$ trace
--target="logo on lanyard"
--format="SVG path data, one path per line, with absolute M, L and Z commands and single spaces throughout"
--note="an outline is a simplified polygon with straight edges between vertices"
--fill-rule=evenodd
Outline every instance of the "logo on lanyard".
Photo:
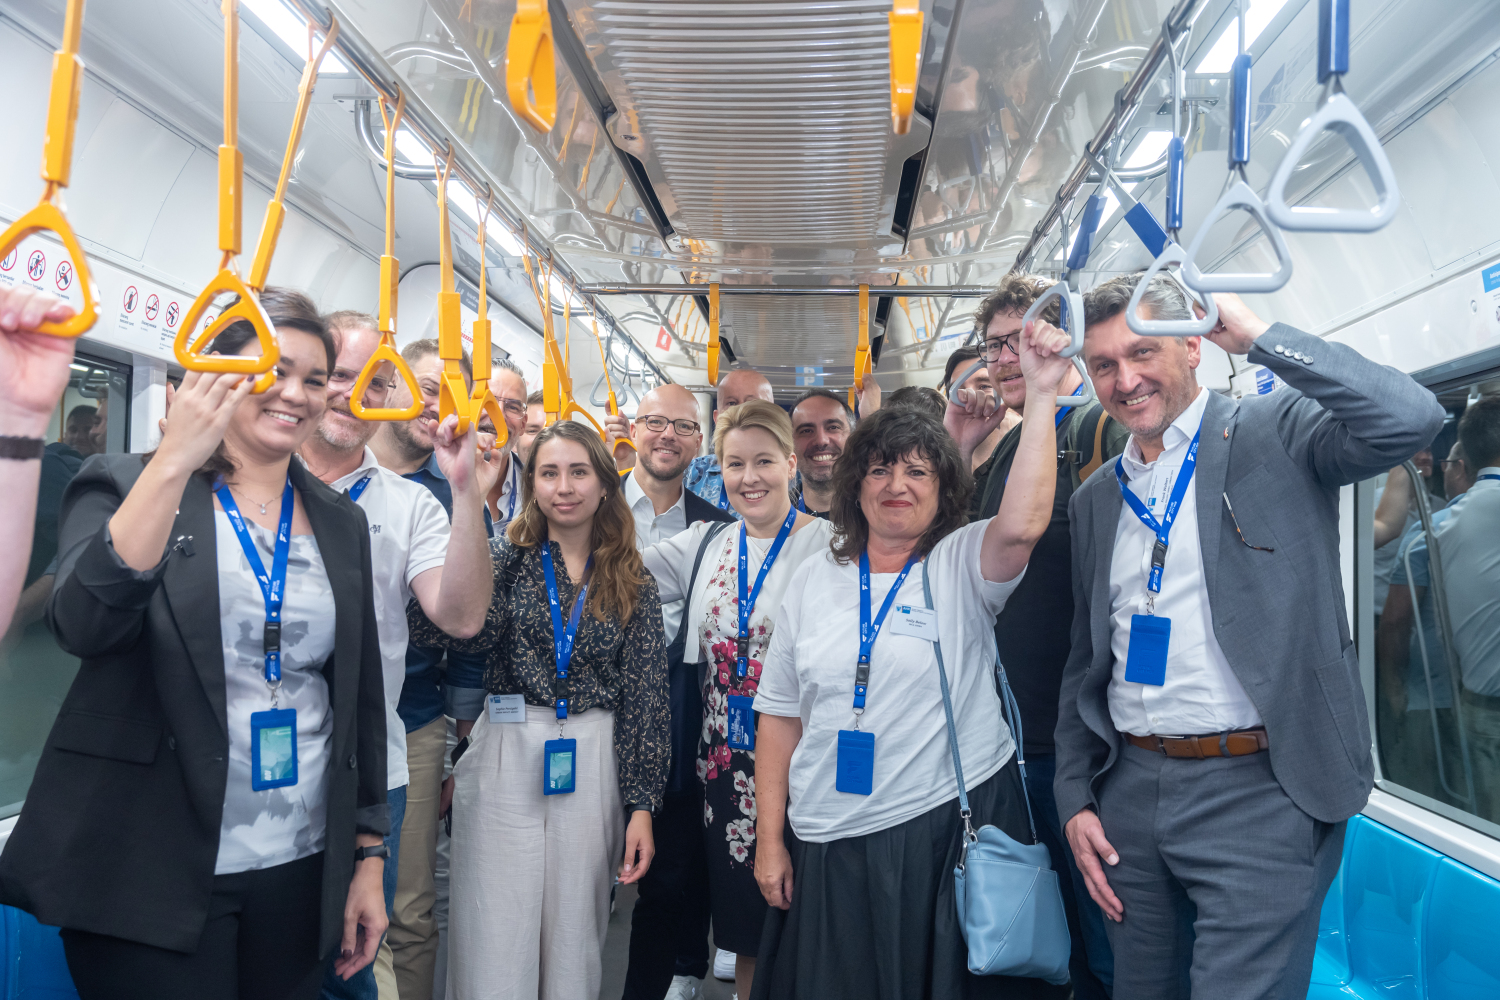
M 553 627 L 553 639 L 556 667 L 554 691 L 560 738 L 544 743 L 544 760 L 543 791 L 545 795 L 570 793 L 576 790 L 576 739 L 562 739 L 562 728 L 567 718 L 569 702 L 569 670 L 578 628 L 589 585 L 593 561 L 590 555 L 585 567 L 582 581 L 565 628 L 563 622 L 560 597 L 549 540 L 543 539 L 540 547 Z
M 790 534 L 798 513 L 797 509 L 791 509 L 784 520 L 760 568 L 752 589 L 749 585 L 747 527 L 742 527 L 739 540 L 738 583 L 738 626 L 736 654 L 737 691 L 741 688 L 748 669 L 750 619 L 768 574 Z M 730 693 L 728 697 L 727 735 L 730 749 L 754 751 L 754 724 L 753 697 L 740 693 Z
M 836 791 L 870 796 L 873 788 L 874 733 L 859 730 L 860 720 L 865 708 L 870 668 L 870 655 L 878 635 L 900 589 L 911 569 L 919 561 L 916 555 L 910 557 L 889 590 L 876 616 L 872 619 L 870 567 L 867 552 L 861 552 L 859 565 L 860 583 L 860 640 L 853 701 L 856 728 L 837 732 Z

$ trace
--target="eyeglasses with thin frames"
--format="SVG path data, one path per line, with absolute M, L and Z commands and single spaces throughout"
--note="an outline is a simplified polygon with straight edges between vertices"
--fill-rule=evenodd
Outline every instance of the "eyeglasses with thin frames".
M 685 419 L 671 420 L 659 415 L 647 415 L 635 417 L 637 422 L 643 422 L 652 433 L 661 433 L 671 426 L 678 437 L 687 437 L 698 433 L 700 429 L 700 423 Z
M 359 377 L 359 372 L 351 372 L 346 369 L 335 367 L 329 377 L 329 386 L 336 391 L 343 391 L 344 387 L 353 385 Z M 375 376 L 369 382 L 368 389 L 381 393 L 388 391 L 393 385 L 393 381 L 379 376 Z

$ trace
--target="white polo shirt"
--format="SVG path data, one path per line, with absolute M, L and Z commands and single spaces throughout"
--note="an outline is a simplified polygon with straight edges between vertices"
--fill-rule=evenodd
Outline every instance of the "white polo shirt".
M 1434 530 L 1441 558 L 1448 606 L 1464 689 L 1489 697 L 1500 697 L 1500 542 L 1500 480 L 1488 477 L 1500 476 L 1500 466 L 1480 468 L 1474 484 L 1455 505 L 1459 509 Z
M 660 515 L 656 514 L 652 500 L 640 487 L 632 471 L 624 477 L 623 493 L 635 521 L 638 552 L 687 530 L 687 517 L 685 509 L 685 487 L 672 507 Z M 662 605 L 664 632 L 668 644 L 674 640 L 681 623 L 685 601 L 678 600 Z
M 339 492 L 351 490 L 362 478 L 372 476 L 357 501 L 369 521 L 375 607 L 387 706 L 388 788 L 394 789 L 408 784 L 406 732 L 396 709 L 406 675 L 405 658 L 409 635 L 406 608 L 413 595 L 410 584 L 418 575 L 444 564 L 451 526 L 443 506 L 427 488 L 379 466 L 373 451 L 366 446 L 362 463 L 355 471 L 327 485 Z

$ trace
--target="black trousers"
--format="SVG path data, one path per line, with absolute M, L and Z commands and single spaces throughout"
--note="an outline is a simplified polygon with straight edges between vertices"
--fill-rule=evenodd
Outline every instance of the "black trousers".
M 656 853 L 650 868 L 639 884 L 639 895 L 633 911 L 628 966 L 622 1000 L 662 1000 L 675 974 L 704 979 L 708 970 L 708 932 L 710 920 L 709 875 L 703 835 L 703 800 L 701 791 L 665 797 L 661 814 L 652 822 Z
M 318 996 L 323 972 L 318 953 L 319 922 L 323 857 L 322 853 L 270 868 L 214 877 L 207 919 L 197 951 L 187 954 L 108 936 L 65 928 L 61 933 L 68 965 L 81 1000 L 312 1000 Z

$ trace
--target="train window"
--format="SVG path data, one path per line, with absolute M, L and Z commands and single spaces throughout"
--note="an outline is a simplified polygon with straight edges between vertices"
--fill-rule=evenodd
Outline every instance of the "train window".
M 129 368 L 79 355 L 72 366 L 72 376 L 47 434 L 50 441 L 43 459 L 32 551 L 22 595 L 9 630 L 0 639 L 0 820 L 19 812 L 46 738 L 80 663 L 59 648 L 43 620 L 46 602 L 51 594 L 58 547 L 58 513 L 64 489 L 90 454 L 125 451 L 128 443 Z
M 1459 441 L 1459 423 L 1488 388 L 1500 391 L 1500 382 L 1481 384 L 1438 395 L 1450 417 L 1433 445 L 1375 482 L 1373 585 L 1376 742 L 1380 761 L 1381 787 L 1493 835 L 1500 834 L 1500 468 L 1500 455 L 1481 455 L 1470 461 Z M 1489 402 L 1473 416 L 1490 421 L 1488 405 L 1495 405 L 1492 429 L 1481 437 L 1500 444 L 1500 404 Z

